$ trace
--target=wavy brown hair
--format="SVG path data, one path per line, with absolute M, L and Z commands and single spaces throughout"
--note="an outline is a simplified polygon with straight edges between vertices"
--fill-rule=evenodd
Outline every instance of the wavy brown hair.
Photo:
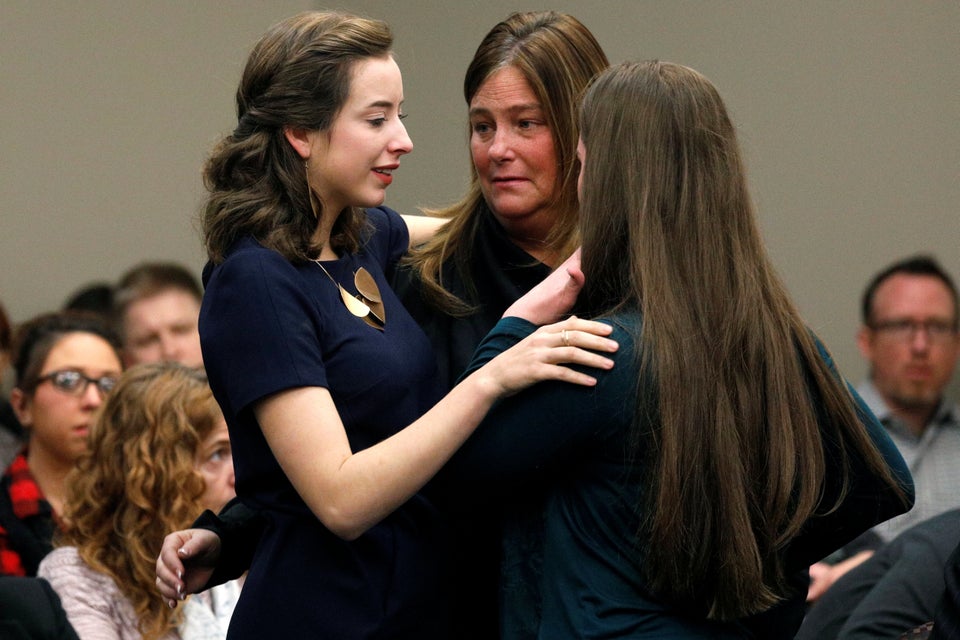
M 58 541 L 76 546 L 82 559 L 92 568 L 111 577 L 131 603 L 139 620 L 138 629 L 146 640 L 158 638 L 174 628 L 181 614 L 166 607 L 155 591 L 155 558 L 166 533 L 188 527 L 202 507 L 200 500 L 206 485 L 196 466 L 199 446 L 223 418 L 202 371 L 174 363 L 156 363 L 136 365 L 125 372 L 107 399 L 91 431 L 89 449 L 66 480 L 68 488 L 64 518 L 67 524 Z
M 559 215 L 547 240 L 547 250 L 564 259 L 570 255 L 579 243 L 577 220 L 578 209 L 576 187 L 578 171 L 576 148 L 578 138 L 577 109 L 581 95 L 592 77 L 608 66 L 606 55 L 590 31 L 573 16 L 551 11 L 515 13 L 493 27 L 480 44 L 467 70 L 464 82 L 464 96 L 468 106 L 485 81 L 494 73 L 507 66 L 513 66 L 524 76 L 545 113 L 557 155 L 559 182 L 556 186 L 555 204 Z M 468 292 L 474 292 L 469 264 L 479 226 L 484 217 L 492 214 L 482 195 L 478 175 L 471 159 L 471 177 L 467 194 L 457 203 L 446 208 L 426 211 L 428 215 L 450 219 L 430 240 L 413 252 L 408 260 L 418 272 L 428 301 L 440 310 L 453 315 L 470 315 L 479 300 L 462 300 L 445 290 L 441 275 L 443 264 L 451 258 Z
M 256 44 L 248 58 L 236 96 L 238 122 L 235 130 L 214 148 L 202 172 L 209 195 L 200 220 L 209 260 L 221 263 L 230 247 L 240 238 L 248 235 L 294 262 L 312 260 L 322 249 L 312 239 L 323 204 L 307 184 L 305 163 L 284 137 L 285 127 L 327 132 L 348 97 L 353 70 L 359 60 L 390 55 L 392 35 L 387 23 L 334 12 L 305 12 L 287 19 L 272 27 Z M 356 252 L 366 227 L 362 210 L 352 207 L 340 214 L 330 236 L 331 247 Z
M 656 468 L 648 495 L 638 509 L 647 516 L 638 535 L 656 546 L 644 564 L 651 588 L 663 598 L 692 607 L 711 618 L 727 620 L 766 610 L 786 594 L 782 552 L 812 515 L 836 508 L 850 483 L 850 456 L 858 455 L 899 494 L 904 495 L 859 420 L 850 393 L 825 362 L 766 254 L 755 220 L 735 131 L 719 94 L 706 78 L 687 67 L 657 61 L 621 64 L 602 74 L 587 92 L 582 108 L 581 133 L 586 150 L 581 200 L 582 266 L 587 281 L 581 296 L 582 312 L 601 314 L 634 307 L 644 319 L 637 341 L 640 360 L 633 451 Z M 840 498 L 824 498 L 825 452 L 818 409 L 830 438 L 838 443 L 844 468 Z

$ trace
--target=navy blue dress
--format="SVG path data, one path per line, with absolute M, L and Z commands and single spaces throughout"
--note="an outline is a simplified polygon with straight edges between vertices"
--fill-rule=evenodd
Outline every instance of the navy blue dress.
M 447 638 L 443 589 L 446 527 L 431 503 L 418 494 L 355 541 L 344 541 L 328 531 L 303 502 L 272 455 L 254 415 L 254 403 L 276 392 L 297 387 L 320 386 L 330 390 L 354 452 L 376 444 L 414 421 L 440 399 L 440 387 L 429 342 L 387 285 L 387 275 L 408 246 L 407 228 L 396 212 L 382 207 L 366 212 L 375 229 L 360 251 L 322 264 L 334 279 L 354 294 L 353 275 L 361 265 L 375 277 L 385 306 L 386 324 L 382 333 L 349 313 L 330 279 L 316 263 L 294 264 L 250 238 L 239 241 L 223 262 L 204 273 L 206 290 L 199 320 L 203 356 L 211 387 L 224 413 L 232 441 L 238 498 L 261 513 L 268 521 L 230 626 L 228 638 Z

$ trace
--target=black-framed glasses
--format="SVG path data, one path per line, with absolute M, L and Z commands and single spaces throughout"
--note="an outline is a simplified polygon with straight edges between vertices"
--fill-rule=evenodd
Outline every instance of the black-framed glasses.
M 65 369 L 51 372 L 39 377 L 37 381 L 37 385 L 48 380 L 56 389 L 73 396 L 82 396 L 86 391 L 90 383 L 95 384 L 102 397 L 106 395 L 117 385 L 118 377 L 114 375 L 105 375 L 98 378 L 89 377 L 80 371 L 72 369 Z
M 938 320 L 916 321 L 908 319 L 900 319 L 876 322 L 871 325 L 871 329 L 898 341 L 908 341 L 913 340 L 919 331 L 923 331 L 931 342 L 946 342 L 956 337 L 957 329 L 954 323 Z

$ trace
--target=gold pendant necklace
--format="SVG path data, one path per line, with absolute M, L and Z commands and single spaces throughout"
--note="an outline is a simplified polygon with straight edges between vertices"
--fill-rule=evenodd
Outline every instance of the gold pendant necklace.
M 368 271 L 361 267 L 355 272 L 354 283 L 355 287 L 359 293 L 355 296 L 351 294 L 339 284 L 318 260 L 313 260 L 317 264 L 338 289 L 343 303 L 351 314 L 361 319 L 371 327 L 383 331 L 385 324 L 385 311 L 378 287 L 374 279 Z

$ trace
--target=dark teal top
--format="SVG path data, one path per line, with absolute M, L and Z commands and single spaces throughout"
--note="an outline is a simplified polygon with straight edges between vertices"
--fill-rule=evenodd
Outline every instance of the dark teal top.
M 637 544 L 635 533 L 641 524 L 637 505 L 650 480 L 650 466 L 642 455 L 632 462 L 627 455 L 627 436 L 633 420 L 636 394 L 635 337 L 639 329 L 639 315 L 623 314 L 607 320 L 615 328 L 611 337 L 620 343 L 613 370 L 596 373 L 598 384 L 592 388 L 552 382 L 542 383 L 498 404 L 442 473 L 436 485 L 449 488 L 466 509 L 494 500 L 508 505 L 503 538 L 504 560 L 501 590 L 501 629 L 503 639 L 538 637 L 547 640 L 598 638 L 791 638 L 802 616 L 806 569 L 812 563 L 880 521 L 905 511 L 892 493 L 855 462 L 853 486 L 839 510 L 810 523 L 787 551 L 786 563 L 799 593 L 773 615 L 731 623 L 715 623 L 665 604 L 647 589 L 642 569 L 645 556 L 655 552 L 655 544 Z M 470 370 L 477 368 L 533 331 L 536 327 L 515 317 L 502 320 L 480 346 Z M 908 493 L 913 494 L 908 469 L 884 430 L 861 402 L 863 424 Z M 837 490 L 838 474 L 828 472 L 827 495 Z M 828 460 L 836 453 L 827 442 Z

